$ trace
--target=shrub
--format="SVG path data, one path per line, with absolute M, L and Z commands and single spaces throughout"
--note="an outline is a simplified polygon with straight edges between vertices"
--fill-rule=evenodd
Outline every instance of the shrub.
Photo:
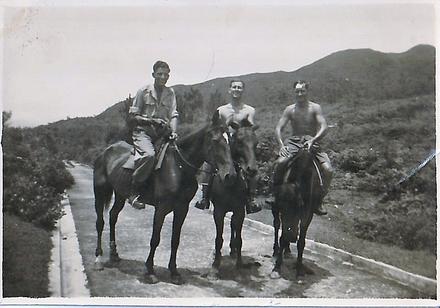
M 40 143 L 41 135 L 30 130 L 6 127 L 4 129 L 2 142 L 4 151 L 3 154 L 3 163 L 4 167 L 3 172 L 3 208 L 5 212 L 9 212 L 18 216 L 22 219 L 48 229 L 52 229 L 59 218 L 64 214 L 60 204 L 61 196 L 65 189 L 73 184 L 73 178 L 67 171 L 63 163 L 54 157 L 54 148 L 52 143 Z
M 435 200 L 431 200 L 422 195 L 414 197 L 411 193 L 403 193 L 399 201 L 390 201 L 385 204 L 384 203 L 376 204 L 374 210 L 376 215 L 375 218 L 355 218 L 354 223 L 355 235 L 368 240 L 397 245 L 411 250 L 416 249 L 426 249 L 433 253 L 436 253 L 436 205 Z
M 22 218 L 23 220 L 34 223 L 34 224 L 48 229 L 52 229 L 58 219 L 62 217 L 63 213 L 61 205 L 60 207 L 61 196 L 55 193 L 55 189 L 53 188 L 42 185 L 36 178 L 29 177 L 22 175 L 17 175 L 10 178 L 15 184 L 10 186 L 7 190 L 5 189 L 3 198 L 4 202 L 4 211 L 12 213 Z

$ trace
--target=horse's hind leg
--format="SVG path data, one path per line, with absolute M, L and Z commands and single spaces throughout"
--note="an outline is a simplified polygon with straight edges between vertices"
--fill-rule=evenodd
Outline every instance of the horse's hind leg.
M 145 263 L 146 267 L 146 278 L 148 283 L 156 283 L 159 281 L 155 275 L 154 268 L 154 258 L 155 252 L 160 242 L 160 235 L 164 220 L 167 213 L 163 207 L 156 207 L 155 209 L 153 223 L 153 229 L 152 236 L 150 242 L 150 251 L 147 259 Z
M 105 206 L 108 202 L 111 197 L 112 193 L 112 188 L 108 185 L 98 185 L 94 184 L 95 204 L 95 210 L 97 218 L 96 219 L 97 243 L 95 253 L 96 260 L 95 261 L 95 267 L 97 270 L 101 270 L 104 268 L 102 260 L 103 251 L 102 248 L 102 235 L 105 223 L 104 218 L 104 210 Z
M 170 269 L 171 277 L 171 281 L 175 284 L 183 284 L 184 281 L 180 274 L 177 270 L 176 262 L 176 258 L 178 247 L 180 242 L 180 238 L 182 226 L 187 215 L 188 209 L 188 204 L 184 205 L 176 205 L 176 209 L 174 211 L 173 226 L 172 230 L 171 249 L 171 255 L 170 260 L 168 266 L 169 271 Z
M 116 246 L 115 233 L 115 228 L 118 218 L 119 213 L 123 209 L 125 201 L 124 197 L 117 193 L 115 193 L 115 200 L 111 210 L 109 214 L 110 216 L 110 261 L 113 262 L 118 262 L 121 260 L 117 252 Z

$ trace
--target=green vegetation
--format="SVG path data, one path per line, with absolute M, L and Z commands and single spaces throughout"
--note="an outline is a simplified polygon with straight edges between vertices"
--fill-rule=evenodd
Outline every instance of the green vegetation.
M 3 221 L 3 297 L 31 297 L 38 298 L 50 296 L 48 289 L 49 282 L 48 273 L 48 266 L 51 255 L 52 242 L 50 236 L 52 235 L 46 230 L 24 221 L 16 216 L 4 212 Z
M 12 113 L 3 112 L 3 137 L 2 141 L 3 151 L 3 215 L 4 220 L 3 253 L 4 262 L 3 267 L 4 296 L 17 296 L 40 297 L 48 296 L 48 275 L 47 268 L 50 257 L 51 240 L 49 231 L 54 228 L 57 220 L 63 216 L 63 210 L 60 202 L 63 191 L 73 184 L 73 178 L 68 172 L 60 158 L 56 140 L 50 130 L 43 127 L 35 129 L 25 129 L 9 127 L 7 123 Z

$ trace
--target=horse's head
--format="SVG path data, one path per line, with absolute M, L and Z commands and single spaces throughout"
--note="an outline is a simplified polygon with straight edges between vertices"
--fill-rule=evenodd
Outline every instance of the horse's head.
M 204 149 L 205 153 L 205 160 L 213 166 L 221 180 L 236 178 L 236 173 L 233 162 L 231 152 L 228 135 L 227 133 L 228 129 L 220 119 L 217 111 L 213 116 L 210 127 L 205 136 L 205 145 Z
M 277 186 L 274 191 L 276 198 L 277 202 L 276 206 L 278 207 L 280 214 L 282 230 L 282 234 L 288 242 L 296 242 L 298 235 L 298 228 L 301 217 L 303 203 L 299 189 L 299 186 L 294 183 L 284 183 L 284 184 Z
M 234 122 L 228 123 L 235 131 L 235 133 L 232 139 L 231 149 L 232 155 L 234 160 L 239 163 L 243 171 L 245 171 L 248 175 L 252 176 L 257 173 L 257 164 L 255 152 L 257 144 L 257 139 L 255 131 L 258 127 L 249 122 L 247 118 L 239 123 Z

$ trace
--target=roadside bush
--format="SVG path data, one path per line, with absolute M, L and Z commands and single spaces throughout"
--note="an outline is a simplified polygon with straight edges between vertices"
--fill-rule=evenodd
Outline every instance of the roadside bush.
M 58 219 L 62 217 L 63 213 L 62 207 L 60 206 L 61 196 L 55 192 L 55 188 L 44 186 L 36 180 L 26 176 L 18 175 L 11 178 L 14 182 L 14 186 L 9 185 L 8 189 L 4 191 L 4 211 L 14 214 L 26 221 L 31 222 L 38 226 L 48 229 L 52 229 Z
M 376 204 L 374 209 L 375 213 L 375 218 L 356 218 L 354 222 L 355 235 L 368 240 L 397 245 L 411 250 L 418 249 L 426 249 L 433 253 L 436 253 L 436 205 L 435 198 L 429 199 L 422 195 L 416 196 L 410 193 L 404 193 L 401 197 L 399 201 L 390 201 L 386 203 L 380 203 Z
M 73 178 L 67 171 L 62 161 L 54 157 L 56 150 L 53 143 L 44 143 L 38 142 L 43 138 L 48 136 L 42 136 L 41 133 L 26 129 L 11 128 L 4 124 L 4 128 L 2 141 L 3 149 L 3 210 L 16 215 L 26 221 L 31 222 L 38 226 L 48 229 L 52 229 L 57 221 L 63 214 L 62 206 L 60 205 L 61 195 L 65 189 L 71 186 L 74 182 Z
M 370 150 L 365 150 L 357 149 L 356 151 L 352 149 L 345 149 L 338 155 L 336 161 L 340 169 L 347 172 L 358 173 L 359 171 L 368 169 L 371 165 L 377 161 L 377 152 Z

